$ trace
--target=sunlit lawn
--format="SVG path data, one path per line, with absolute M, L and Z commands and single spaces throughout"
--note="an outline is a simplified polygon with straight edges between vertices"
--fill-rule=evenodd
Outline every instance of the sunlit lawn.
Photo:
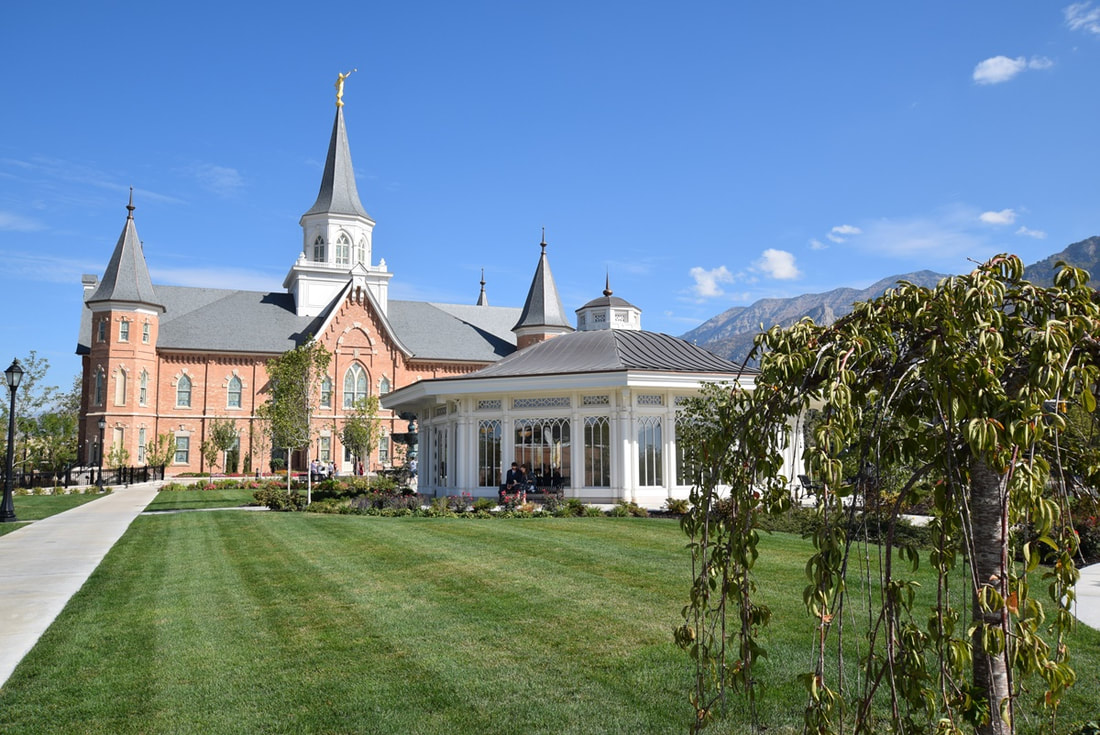
M 682 536 L 674 520 L 631 518 L 487 520 L 228 512 L 141 516 L 0 692 L 0 732 L 205 733 L 683 733 L 688 728 L 691 670 L 687 656 L 670 643 L 691 575 Z M 812 635 L 801 602 L 806 541 L 779 534 L 766 538 L 757 571 L 762 597 L 775 612 L 760 678 L 765 683 L 760 714 L 770 733 L 799 731 L 804 694 L 794 678 L 808 666 Z M 1072 640 L 1081 682 L 1063 722 L 1094 716 L 1100 635 L 1085 629 Z M 744 707 L 734 694 L 728 720 L 716 723 L 714 732 L 743 732 Z
M 28 522 L 46 518 L 94 500 L 102 495 L 69 494 L 64 495 L 38 495 L 16 496 L 12 498 L 16 516 L 19 522 L 0 524 L 0 536 L 9 533 L 23 526 Z
M 193 510 L 240 507 L 252 504 L 253 500 L 253 491 L 245 489 L 219 489 L 209 490 L 189 490 L 161 491 L 147 507 L 145 511 Z

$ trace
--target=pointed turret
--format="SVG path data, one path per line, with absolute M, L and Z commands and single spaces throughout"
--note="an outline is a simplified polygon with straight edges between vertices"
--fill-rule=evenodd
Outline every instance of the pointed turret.
M 489 304 L 485 288 L 484 270 L 482 267 L 481 274 L 481 279 L 480 283 L 481 289 L 476 305 L 479 306 L 488 306 Z
M 131 305 L 141 305 L 154 308 L 163 312 L 163 306 L 158 302 L 151 281 L 134 220 L 133 192 L 131 187 L 129 202 L 127 206 L 128 214 L 123 229 L 102 279 L 94 292 L 85 302 L 90 305 L 108 302 Z
M 543 230 L 540 259 L 519 320 L 512 330 L 517 335 L 517 348 L 523 348 L 561 334 L 572 332 L 572 328 L 562 306 L 550 268 L 546 252 L 545 232 Z

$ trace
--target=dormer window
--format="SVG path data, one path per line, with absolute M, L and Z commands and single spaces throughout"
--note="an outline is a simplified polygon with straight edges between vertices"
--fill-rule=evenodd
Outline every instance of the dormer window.
M 323 237 L 317 236 L 313 244 L 313 260 L 316 262 L 325 262 L 326 258 L 325 249 L 325 243 Z

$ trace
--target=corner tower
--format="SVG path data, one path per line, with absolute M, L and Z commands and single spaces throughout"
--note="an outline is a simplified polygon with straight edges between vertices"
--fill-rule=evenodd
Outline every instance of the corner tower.
M 303 232 L 303 248 L 282 284 L 295 297 L 296 313 L 300 316 L 315 316 L 322 313 L 350 280 L 370 291 L 384 313 L 387 309 L 389 281 L 393 274 L 387 272 L 384 260 L 376 266 L 372 265 L 372 234 L 375 223 L 362 205 L 357 190 L 343 113 L 343 84 L 349 73 L 339 75 L 337 83 L 336 114 L 318 196 L 312 207 L 302 215 L 300 222 Z
M 89 463 L 97 461 L 100 453 L 118 447 L 125 449 L 132 463 L 144 463 L 143 448 L 155 431 L 157 357 L 156 350 L 160 316 L 165 311 L 153 288 L 134 220 L 133 194 L 131 190 L 124 227 L 101 280 L 85 276 L 85 305 L 91 313 L 91 331 L 89 349 L 84 361 L 80 439 L 87 452 L 83 460 Z M 106 421 L 102 434 L 98 426 L 100 419 Z

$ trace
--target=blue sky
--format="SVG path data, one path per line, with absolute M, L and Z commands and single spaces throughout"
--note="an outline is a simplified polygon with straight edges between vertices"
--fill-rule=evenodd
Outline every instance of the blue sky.
M 473 303 L 483 267 L 491 304 L 521 306 L 537 261 L 540 230 L 545 225 L 551 266 L 567 311 L 600 294 L 608 272 L 614 292 L 641 307 L 644 328 L 679 335 L 733 305 L 870 282 L 921 268 L 963 273 L 975 261 L 1006 250 L 1032 262 L 1100 231 L 1097 73 L 1100 69 L 1100 0 L 1071 4 L 1016 2 L 829 3 L 607 2 L 208 3 L 196 2 L 55 2 L 11 4 L 0 27 L 0 250 L 5 311 L 0 342 L 13 357 L 35 350 L 52 363 L 51 382 L 67 386 L 80 367 L 75 354 L 83 272 L 101 274 L 122 228 L 129 187 L 135 187 L 136 222 L 155 283 L 277 290 L 302 245 L 299 218 L 314 202 L 333 117 L 335 75 L 356 68 L 346 86 L 344 107 L 361 200 L 376 221 L 374 251 L 394 273 L 390 298 Z

